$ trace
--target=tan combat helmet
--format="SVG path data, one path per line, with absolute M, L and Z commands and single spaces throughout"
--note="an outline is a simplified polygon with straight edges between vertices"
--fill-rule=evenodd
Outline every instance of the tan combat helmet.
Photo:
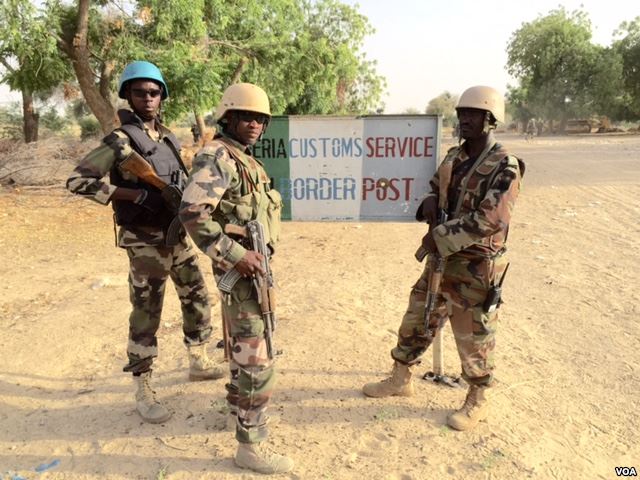
M 490 112 L 498 122 L 504 122 L 504 115 L 505 109 L 504 98 L 498 91 L 491 87 L 485 86 L 473 86 L 464 91 L 460 97 L 457 105 L 456 110 L 460 108 L 471 108 L 484 110 Z
M 218 123 L 229 110 L 240 110 L 256 112 L 271 116 L 269 100 L 265 91 L 256 85 L 249 83 L 238 83 L 230 86 L 226 89 L 216 110 L 215 114 L 215 118 Z

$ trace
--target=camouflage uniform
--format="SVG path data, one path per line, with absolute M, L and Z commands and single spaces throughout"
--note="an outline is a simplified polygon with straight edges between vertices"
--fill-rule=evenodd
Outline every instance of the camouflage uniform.
M 437 330 L 450 320 L 462 366 L 463 378 L 473 385 L 489 385 L 492 380 L 493 365 L 492 354 L 495 344 L 498 312 L 486 313 L 483 309 L 483 303 L 489 290 L 501 277 L 506 266 L 505 247 L 511 214 L 519 191 L 524 164 L 498 144 L 494 145 L 474 169 L 477 159 L 469 159 L 462 146 L 451 148 L 430 183 L 431 189 L 429 196 L 439 197 L 439 172 L 443 165 L 451 164 L 452 176 L 448 191 L 449 220 L 433 229 L 433 237 L 439 252 L 447 259 L 436 310 L 430 319 L 430 333 L 425 332 L 423 316 L 428 282 L 427 267 L 412 289 L 407 310 L 400 326 L 397 346 L 391 352 L 392 358 L 404 364 L 414 365 L 430 344 Z
M 161 317 L 166 279 L 170 276 L 174 283 L 182 307 L 184 341 L 186 345 L 198 345 L 207 341 L 211 334 L 210 309 L 206 284 L 197 264 L 197 254 L 184 235 L 176 246 L 165 246 L 165 233 L 161 227 L 145 225 L 128 224 L 120 226 L 116 242 L 119 247 L 126 249 L 130 262 L 129 291 L 132 310 L 129 319 L 128 363 L 123 370 L 138 374 L 149 371 L 158 352 L 156 335 Z M 117 169 L 120 177 L 129 183 L 138 183 L 135 177 L 118 169 L 118 159 L 124 158 L 131 152 L 133 147 L 125 133 L 116 129 L 102 144 L 87 155 L 75 169 L 67 181 L 67 188 L 73 193 L 81 195 L 104 205 L 108 204 L 117 186 L 103 181 L 103 177 Z M 158 123 L 159 137 L 156 142 L 162 143 L 170 131 Z M 138 126 L 143 129 L 144 125 L 136 116 Z M 145 126 L 145 132 L 152 138 Z
M 245 246 L 225 234 L 224 227 L 229 223 L 242 225 L 251 220 L 258 219 L 263 225 L 271 248 L 276 242 L 280 226 L 281 197 L 279 193 L 269 187 L 270 180 L 261 162 L 252 157 L 250 149 L 223 134 L 219 134 L 198 153 L 194 159 L 191 176 L 183 194 L 180 217 L 186 229 L 198 247 L 212 259 L 213 271 L 217 281 L 227 271 L 233 268 L 246 253 Z M 227 387 L 227 399 L 232 409 L 237 410 L 236 439 L 242 443 L 258 443 L 267 438 L 266 411 L 273 390 L 275 379 L 274 361 L 268 358 L 261 312 L 256 293 L 249 278 L 241 278 L 234 287 L 231 294 L 221 294 L 222 316 L 229 334 L 229 341 L 231 380 Z

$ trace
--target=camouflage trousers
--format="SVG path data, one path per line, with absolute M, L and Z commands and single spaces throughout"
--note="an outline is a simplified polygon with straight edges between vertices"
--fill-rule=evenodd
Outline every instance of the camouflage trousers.
M 152 246 L 135 246 L 126 248 L 130 263 L 129 282 L 129 290 L 132 309 L 129 319 L 128 363 L 123 370 L 137 374 L 150 370 L 154 359 L 158 354 L 157 333 L 160 323 L 167 277 L 171 277 L 181 304 L 184 340 L 185 345 L 197 345 L 208 341 L 211 334 L 210 307 L 206 285 L 197 263 L 196 253 L 185 238 L 177 245 L 172 247 Z
M 486 258 L 467 258 L 452 256 L 447 261 L 436 308 L 429 320 L 429 331 L 425 328 L 424 313 L 428 283 L 428 265 L 412 289 L 407 310 L 403 317 L 398 334 L 398 343 L 391 353 L 392 358 L 402 363 L 410 365 L 418 363 L 421 356 L 430 345 L 437 331 L 449 320 L 451 325 L 462 367 L 462 376 L 468 383 L 487 386 L 491 384 L 494 370 L 493 355 L 498 317 L 497 312 L 487 313 L 483 311 L 483 303 L 491 286 L 496 278 L 500 278 L 506 264 L 503 258 L 492 259 Z
M 222 318 L 228 333 L 228 346 L 230 370 L 230 382 L 226 385 L 227 393 L 227 401 L 231 409 L 236 412 L 236 439 L 242 443 L 258 443 L 264 441 L 268 435 L 266 411 L 275 385 L 275 374 L 274 361 L 268 358 L 266 342 L 264 338 L 264 326 L 258 301 L 250 279 L 241 278 L 236 284 L 230 294 L 222 294 Z

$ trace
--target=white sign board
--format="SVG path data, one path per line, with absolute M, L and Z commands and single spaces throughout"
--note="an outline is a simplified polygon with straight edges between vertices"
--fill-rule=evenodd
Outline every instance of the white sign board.
M 275 117 L 262 140 L 253 148 L 256 158 L 262 159 L 276 189 L 282 194 L 285 204 L 283 218 L 295 220 L 356 220 L 399 221 L 412 220 L 419 202 L 428 191 L 428 182 L 433 175 L 440 156 L 440 117 L 428 115 L 399 115 L 392 116 L 339 117 L 325 116 Z

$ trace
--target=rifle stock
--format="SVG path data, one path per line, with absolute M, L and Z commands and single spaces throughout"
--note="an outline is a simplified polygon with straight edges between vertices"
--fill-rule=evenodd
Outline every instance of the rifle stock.
M 182 196 L 182 191 L 178 185 L 168 184 L 159 177 L 151 165 L 137 152 L 135 150 L 120 162 L 119 166 L 124 171 L 134 175 L 143 182 L 151 185 L 160 191 L 165 204 L 174 217 L 167 229 L 165 236 L 165 244 L 170 247 L 178 244 L 184 232 L 184 229 L 178 217 L 178 213 Z
M 149 184 L 160 190 L 162 190 L 169 185 L 159 177 L 149 163 L 139 154 L 135 151 L 134 151 L 120 162 L 119 166 L 123 170 L 134 175 L 144 182 Z

